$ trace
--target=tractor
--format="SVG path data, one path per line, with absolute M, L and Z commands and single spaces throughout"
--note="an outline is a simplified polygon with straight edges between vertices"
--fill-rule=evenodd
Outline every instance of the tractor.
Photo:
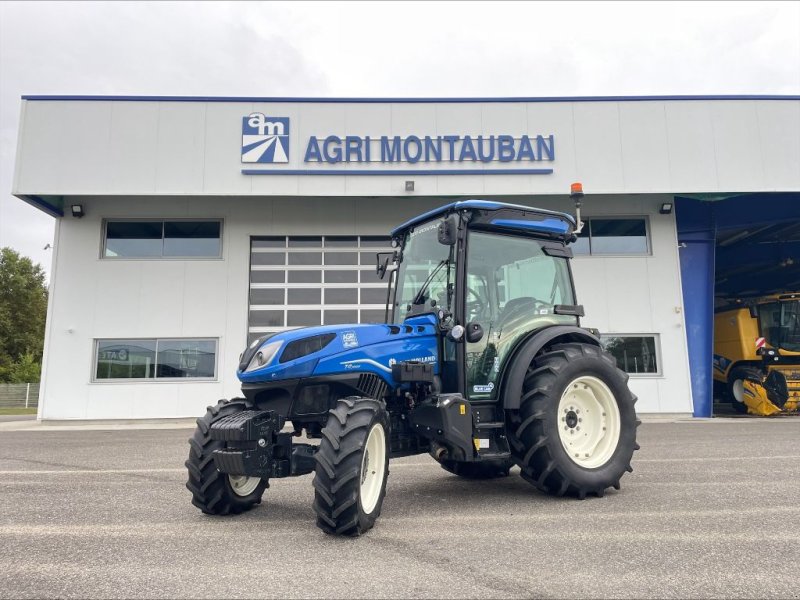
M 244 398 L 220 401 L 197 420 L 186 464 L 192 503 L 204 513 L 215 515 L 239 514 L 259 504 L 270 480 L 313 473 L 314 508 L 317 526 L 329 534 L 357 536 L 372 528 L 380 514 L 386 491 L 389 459 L 427 453 L 447 471 L 462 478 L 485 479 L 505 476 L 517 464 L 523 478 L 542 492 L 558 496 L 601 497 L 611 486 L 617 490 L 637 448 L 635 398 L 627 386 L 628 377 L 602 348 L 596 331 L 580 327 L 583 307 L 577 304 L 569 260 L 580 229 L 581 185 L 572 184 L 577 215 L 485 200 L 460 200 L 416 217 L 392 230 L 392 252 L 377 253 L 377 274 L 388 279 L 385 323 L 319 326 L 267 334 L 253 341 L 240 357 L 238 372 Z M 304 433 L 310 444 L 297 441 Z

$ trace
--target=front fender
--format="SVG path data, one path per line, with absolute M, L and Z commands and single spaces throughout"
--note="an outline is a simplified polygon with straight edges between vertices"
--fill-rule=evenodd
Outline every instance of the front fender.
M 538 331 L 519 344 L 509 361 L 501 382 L 501 396 L 505 410 L 517 410 L 520 406 L 524 378 L 528 368 L 536 355 L 546 346 L 557 343 L 577 342 L 600 346 L 600 340 L 586 330 L 576 326 L 566 325 L 557 325 Z

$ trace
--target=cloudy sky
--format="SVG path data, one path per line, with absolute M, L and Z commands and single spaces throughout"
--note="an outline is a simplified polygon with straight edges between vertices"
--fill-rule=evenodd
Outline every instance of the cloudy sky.
M 42 248 L 52 241 L 54 220 L 11 195 L 21 94 L 284 96 L 529 96 L 699 94 L 800 94 L 800 2 L 528 3 L 477 2 L 411 3 L 104 2 L 0 3 L 0 246 L 11 246 L 49 269 L 50 253 Z

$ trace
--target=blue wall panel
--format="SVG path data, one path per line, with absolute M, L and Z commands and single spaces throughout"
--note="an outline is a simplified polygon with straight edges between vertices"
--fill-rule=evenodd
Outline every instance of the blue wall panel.
M 695 417 L 712 417 L 713 385 L 712 372 L 715 233 L 712 203 L 676 197 L 676 217 L 680 250 L 680 262 L 692 392 Z

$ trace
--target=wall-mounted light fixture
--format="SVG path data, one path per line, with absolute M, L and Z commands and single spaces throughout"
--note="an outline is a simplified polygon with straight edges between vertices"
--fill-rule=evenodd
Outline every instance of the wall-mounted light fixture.
M 77 218 L 81 218 L 85 215 L 83 207 L 81 204 L 72 204 L 71 207 L 71 212 L 73 217 Z
M 673 209 L 673 203 L 671 202 L 663 202 L 659 210 L 660 214 L 671 214 Z
M 410 181 L 405 181 L 405 191 L 408 192 L 413 192 L 415 189 L 415 182 L 412 180 L 408 180 Z

